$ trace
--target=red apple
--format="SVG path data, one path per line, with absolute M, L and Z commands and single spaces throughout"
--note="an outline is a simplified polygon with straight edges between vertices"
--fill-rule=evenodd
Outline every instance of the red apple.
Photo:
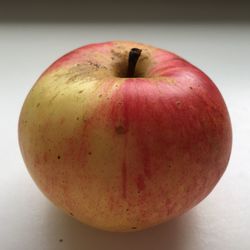
M 224 172 L 229 160 L 232 141 L 230 118 L 225 104 L 219 91 L 212 81 L 200 70 L 182 58 L 170 52 L 139 43 L 118 41 L 85 46 L 68 53 L 50 66 L 40 77 L 28 95 L 22 109 L 19 122 L 19 141 L 23 158 L 32 177 L 40 189 L 53 203 L 81 221 L 98 228 L 113 231 L 127 231 L 140 230 L 166 221 L 183 213 L 197 204 L 210 193 Z

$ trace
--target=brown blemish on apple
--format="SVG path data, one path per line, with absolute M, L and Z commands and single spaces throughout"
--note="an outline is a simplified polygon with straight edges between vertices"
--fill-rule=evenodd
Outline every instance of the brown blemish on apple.
M 37 102 L 36 107 L 39 107 L 40 105 L 40 103 L 38 103 Z
M 83 93 L 83 90 L 81 90 L 77 92 L 80 94 Z
M 82 72 L 77 74 L 76 74 L 68 78 L 68 80 L 64 83 L 67 84 L 73 84 L 75 82 L 81 81 L 83 78 L 83 73 Z
M 102 60 L 98 56 L 114 44 L 112 43 L 114 42 L 105 42 L 107 43 L 92 44 L 84 46 L 81 47 L 77 49 L 66 54 L 53 63 L 42 75 L 45 75 L 53 71 L 57 71 L 58 69 L 65 68 L 69 69 L 76 68 L 80 68 L 82 71 L 84 68 L 84 66 L 89 65 L 88 61 L 92 62 L 93 58 L 96 64 L 97 63 Z M 90 60 L 90 54 L 94 55 L 93 56 Z
M 118 126 L 116 126 L 115 129 L 116 133 L 120 135 L 128 133 L 127 132 L 127 130 L 124 126 L 120 125 Z
M 62 158 L 61 157 L 59 154 L 57 157 L 58 160 Z
M 58 92 L 50 99 L 49 104 L 51 104 L 59 94 L 60 92 L 61 91 Z
M 181 102 L 180 101 L 176 101 L 176 105 L 179 107 L 181 104 Z

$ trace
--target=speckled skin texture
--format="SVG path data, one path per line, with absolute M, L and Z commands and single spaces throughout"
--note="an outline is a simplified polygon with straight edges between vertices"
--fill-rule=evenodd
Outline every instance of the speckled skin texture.
M 224 172 L 229 159 L 232 140 L 230 120 L 223 98 L 214 84 L 204 73 L 183 59 L 172 53 L 146 45 L 129 42 L 117 41 L 90 45 L 79 48 L 61 58 L 53 64 L 43 73 L 29 93 L 22 108 L 19 123 L 19 141 L 22 154 L 29 172 L 40 189 L 53 203 L 81 221 L 97 228 L 113 231 L 129 231 L 140 230 L 163 222 L 183 213 L 194 206 L 209 194 Z M 143 50 L 138 62 L 134 78 L 126 78 L 128 53 L 133 46 Z

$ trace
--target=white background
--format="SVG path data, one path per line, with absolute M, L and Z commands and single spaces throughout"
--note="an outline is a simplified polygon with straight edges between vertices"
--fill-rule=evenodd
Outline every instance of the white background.
M 161 23 L 149 24 L 78 24 L 2 24 L 0 26 L 0 158 L 1 162 L 0 183 L 0 250 L 76 250 L 80 249 L 93 250 L 99 249 L 106 250 L 166 250 L 250 250 L 250 244 L 250 94 L 250 24 L 208 24 L 165 24 Z M 125 234 L 103 232 L 81 224 L 55 207 L 42 195 L 29 176 L 23 162 L 19 149 L 17 137 L 17 125 L 19 113 L 23 102 L 29 90 L 42 71 L 51 63 L 61 55 L 75 48 L 88 43 L 106 41 L 117 39 L 125 39 L 144 42 L 170 50 L 184 57 L 203 70 L 214 80 L 225 98 L 231 117 L 233 128 L 233 150 L 228 168 L 219 183 L 210 195 L 196 207 L 182 216 L 169 222 L 145 231 Z

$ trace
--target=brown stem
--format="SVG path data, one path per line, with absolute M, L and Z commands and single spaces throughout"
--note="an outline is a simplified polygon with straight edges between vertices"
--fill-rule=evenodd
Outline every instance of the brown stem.
M 136 48 L 132 48 L 130 51 L 128 59 L 128 64 L 127 77 L 131 78 L 134 77 L 135 70 L 136 64 L 141 54 L 141 51 L 143 50 Z

